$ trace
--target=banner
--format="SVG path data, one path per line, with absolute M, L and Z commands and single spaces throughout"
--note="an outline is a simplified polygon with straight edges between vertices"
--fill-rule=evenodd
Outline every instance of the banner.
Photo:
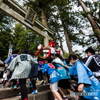
M 12 56 L 12 50 L 13 46 L 10 42 L 9 45 L 8 58 L 11 54 Z

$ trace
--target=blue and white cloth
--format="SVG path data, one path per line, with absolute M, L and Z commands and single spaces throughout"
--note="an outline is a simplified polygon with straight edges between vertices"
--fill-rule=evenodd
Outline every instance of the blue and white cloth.
M 9 64 L 7 65 L 9 66 L 13 59 L 19 55 L 17 54 L 13 54 L 9 56 L 4 62 L 5 64 Z
M 38 61 L 38 71 L 40 71 L 41 67 L 42 69 L 44 65 L 44 61 Z
M 50 77 L 50 82 L 51 84 L 60 80 L 60 77 L 59 72 L 58 74 L 53 64 L 52 63 L 48 63 L 46 64 L 45 64 L 42 70 L 42 73 L 48 72 L 48 74 Z
M 69 69 L 70 75 L 74 75 L 72 76 L 77 75 L 78 77 L 78 84 L 79 84 L 83 83 L 84 85 L 84 87 L 83 92 L 87 93 L 92 92 L 96 93 L 97 95 L 90 96 L 88 95 L 89 96 L 84 95 L 84 99 L 85 98 L 89 100 L 100 100 L 100 84 L 98 80 L 94 77 L 93 78 L 93 74 L 92 71 L 81 62 L 78 60 L 74 63 L 76 64 L 72 67 L 69 67 Z
M 29 75 L 31 71 L 32 66 L 30 65 L 33 64 L 38 64 L 37 60 L 35 59 L 37 58 L 33 58 L 31 55 L 25 54 L 20 54 L 22 55 L 18 55 L 16 58 L 15 57 L 11 63 L 8 67 L 8 69 L 12 72 L 13 72 L 11 79 L 11 80 L 14 79 L 22 79 L 29 78 Z
M 61 79 L 70 79 L 70 75 L 68 69 L 69 68 L 66 68 L 60 64 L 62 63 L 67 66 L 66 61 L 65 63 L 65 59 L 63 62 L 60 58 L 57 57 L 57 58 L 53 60 L 53 63 L 56 68 L 58 68 L 57 70 L 57 71 L 60 75 Z M 57 67 L 61 67 L 59 68 Z

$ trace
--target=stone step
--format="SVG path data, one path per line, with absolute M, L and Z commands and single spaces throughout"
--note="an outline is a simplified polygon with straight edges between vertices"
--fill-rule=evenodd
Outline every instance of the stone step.
M 54 98 L 50 90 L 45 90 L 47 91 L 43 91 L 36 93 L 38 94 L 31 95 L 33 94 L 28 94 L 28 100 L 54 100 Z M 21 100 L 21 97 L 16 97 L 18 96 L 14 97 L 4 99 L 0 99 L 1 100 Z M 66 95 L 68 98 L 68 100 L 74 100 L 74 98 L 72 97 L 69 96 L 71 95 Z
M 4 88 L 5 89 L 0 89 L 0 100 L 5 98 L 9 98 L 12 97 L 17 96 L 20 91 L 20 88 L 16 89 Z M 50 90 L 49 87 L 49 85 L 43 85 L 45 86 L 37 85 L 37 88 L 38 92 L 49 90 Z M 33 88 L 27 88 L 27 93 L 30 94 L 33 90 Z

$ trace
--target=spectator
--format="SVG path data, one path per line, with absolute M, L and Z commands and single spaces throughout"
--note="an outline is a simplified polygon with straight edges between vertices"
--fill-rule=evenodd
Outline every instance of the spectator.
M 86 53 L 88 57 L 85 63 L 85 64 L 93 73 L 95 77 L 97 77 L 100 81 L 100 56 L 95 54 L 95 51 L 91 48 L 89 48 L 85 50 Z

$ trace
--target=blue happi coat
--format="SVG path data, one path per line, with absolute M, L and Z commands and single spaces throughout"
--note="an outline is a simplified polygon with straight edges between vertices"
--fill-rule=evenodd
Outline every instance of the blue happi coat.
M 40 71 L 41 67 L 42 69 L 44 65 L 44 61 L 38 61 L 38 71 Z
M 94 93 L 93 96 L 89 95 L 91 96 L 87 95 L 89 96 L 84 95 L 84 99 L 85 98 L 89 100 L 100 100 L 100 84 L 98 80 L 94 77 L 93 78 L 93 74 L 90 69 L 83 64 L 83 63 L 78 60 L 74 63 L 76 64 L 72 67 L 69 67 L 69 69 L 70 75 L 74 75 L 72 76 L 77 75 L 78 77 L 78 84 L 84 83 L 84 87 L 83 92 L 89 93 L 93 92 L 91 93 Z
M 62 63 L 67 66 L 66 61 L 65 63 L 65 59 L 63 62 L 60 58 L 57 57 L 57 58 L 53 60 L 54 65 L 56 68 L 61 67 L 58 69 L 57 70 L 57 71 L 60 75 L 61 79 L 70 79 L 70 75 L 68 69 L 69 68 L 66 68 L 59 63 Z
M 50 75 L 50 82 L 51 84 L 60 80 L 60 76 L 57 72 L 53 64 L 52 63 L 48 63 L 46 64 L 45 64 L 42 70 L 42 73 L 45 73 L 47 70 L 49 77 Z
M 13 54 L 9 56 L 4 62 L 6 64 L 7 62 L 8 66 L 9 66 L 12 61 L 15 57 L 17 57 L 18 54 Z

